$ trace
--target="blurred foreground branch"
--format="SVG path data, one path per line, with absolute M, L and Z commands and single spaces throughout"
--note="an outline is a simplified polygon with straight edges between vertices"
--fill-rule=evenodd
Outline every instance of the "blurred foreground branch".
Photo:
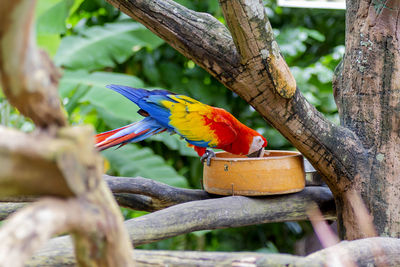
M 47 127 L 52 125 L 59 126 L 66 126 L 66 119 L 62 110 L 58 94 L 58 80 L 61 75 L 46 53 L 37 49 L 35 39 L 33 28 L 33 20 L 36 1 L 30 1 L 16 0 L 14 1 L 2 1 L 0 11 L 0 77 L 3 91 L 12 105 L 16 107 L 22 114 L 32 119 L 35 124 L 40 127 Z
M 0 14 L 0 77 L 1 87 L 10 103 L 24 115 L 32 120 L 38 128 L 36 132 L 29 134 L 5 128 L 0 126 L 0 197 L 41 196 L 54 196 L 59 197 L 39 201 L 22 209 L 8 219 L 0 229 L 0 266 L 23 266 L 26 259 L 30 258 L 35 249 L 53 235 L 68 230 L 73 234 L 77 262 L 82 266 L 132 266 L 131 247 L 123 223 L 122 215 L 109 189 L 101 178 L 103 166 L 101 157 L 94 147 L 92 127 L 60 127 L 67 124 L 57 91 L 60 74 L 46 53 L 37 49 L 33 22 L 36 1 L 1 1 Z
M 214 199 L 198 200 L 203 197 L 209 198 L 213 197 L 198 190 L 191 190 L 175 188 L 143 178 L 132 178 L 106 177 L 109 184 L 118 192 L 135 192 L 134 196 L 144 197 L 138 193 L 150 195 L 156 199 L 166 199 L 166 195 L 170 195 L 168 204 L 174 204 L 174 206 L 160 210 L 144 216 L 126 221 L 125 226 L 129 233 L 131 242 L 136 246 L 199 230 L 226 228 L 280 221 L 308 220 L 306 213 L 309 206 L 316 203 L 323 212 L 325 219 L 335 219 L 335 211 L 333 198 L 328 188 L 324 187 L 307 187 L 304 191 L 288 195 L 250 198 L 241 196 L 219 197 Z M 72 245 L 69 236 L 64 236 L 51 239 L 35 259 L 49 259 L 55 254 L 65 256 L 72 252 Z M 152 184 L 152 188 L 148 193 L 147 186 Z M 114 179 L 118 182 L 118 186 L 110 181 Z M 122 184 L 120 179 L 126 179 Z M 177 198 L 173 198 L 176 191 Z
M 360 266 L 400 266 L 400 257 L 398 257 L 400 249 L 400 239 L 384 237 L 377 237 L 351 241 L 343 241 L 338 244 L 314 253 L 306 257 L 302 257 L 283 254 L 241 253 L 219 252 L 164 251 L 135 250 L 132 255 L 136 261 L 136 266 L 233 266 L 272 266 L 317 267 L 325 267 L 327 263 L 336 263 L 332 261 L 331 255 L 336 255 L 340 262 L 353 262 Z M 44 264 L 50 265 L 67 266 L 74 265 L 75 263 L 71 249 L 60 248 L 55 242 L 52 247 L 47 246 L 41 250 L 28 262 L 28 266 L 38 266 Z

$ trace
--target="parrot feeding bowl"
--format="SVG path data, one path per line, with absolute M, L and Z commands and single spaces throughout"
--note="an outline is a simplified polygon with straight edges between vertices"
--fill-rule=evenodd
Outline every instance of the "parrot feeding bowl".
M 204 189 L 209 193 L 221 195 L 233 195 L 256 196 L 282 194 L 298 192 L 304 189 L 305 185 L 305 173 L 303 160 L 303 156 L 299 152 L 285 151 L 265 151 L 264 156 L 256 158 L 250 158 L 243 156 L 239 156 L 224 152 L 217 152 L 216 157 L 212 158 L 210 166 L 204 163 L 203 181 Z

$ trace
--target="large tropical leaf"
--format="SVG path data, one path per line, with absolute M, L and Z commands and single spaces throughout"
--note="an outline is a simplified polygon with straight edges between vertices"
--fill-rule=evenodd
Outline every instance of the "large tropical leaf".
M 164 134 L 159 134 L 151 137 L 150 140 L 153 140 L 163 142 L 169 149 L 174 150 L 179 152 L 179 155 L 186 156 L 197 157 L 197 154 L 193 148 L 188 147 L 188 143 L 184 140 L 181 140 L 177 134 L 173 135 L 169 135 L 168 133 L 162 133 Z
M 148 148 L 142 148 L 134 144 L 129 144 L 117 150 L 111 149 L 102 152 L 104 156 L 108 159 L 112 167 L 118 170 L 120 175 L 131 177 L 140 176 L 153 179 L 176 187 L 188 187 L 186 179 L 177 173 L 175 169 L 166 163 L 164 159 L 159 156 L 154 154 L 152 150 Z
M 53 5 L 49 6 L 51 7 L 44 11 L 43 12 L 44 6 L 54 3 L 54 0 L 40 0 L 38 10 L 37 8 L 37 13 L 40 13 L 36 23 L 36 30 L 38 34 L 56 34 L 65 33 L 66 29 L 66 20 L 69 14 L 70 10 L 74 3 L 74 0 L 67 0 L 59 1 Z
M 105 87 L 107 84 L 117 84 L 126 85 L 134 87 L 143 87 L 143 82 L 136 77 L 118 73 L 100 72 L 89 73 L 85 71 L 66 71 L 63 76 L 60 82 L 59 88 L 61 96 L 66 104 L 66 108 L 70 113 L 77 104 L 87 102 L 96 107 L 107 111 L 111 115 L 118 119 L 133 121 L 141 119 L 141 116 L 137 114 L 138 107 L 133 103 L 121 95 Z
M 133 54 L 136 49 L 143 47 L 148 47 L 153 49 L 164 42 L 152 33 L 141 24 L 131 21 L 108 23 L 103 26 L 96 26 L 85 29 L 79 32 L 80 36 L 68 36 L 62 39 L 59 49 L 55 55 L 54 60 L 57 65 L 66 67 L 72 69 L 78 69 L 83 68 L 87 70 L 94 70 L 106 67 L 114 67 L 116 63 L 122 63 Z
M 61 41 L 60 34 L 65 33 L 66 29 L 66 20 L 70 12 L 73 5 L 75 5 L 73 0 L 38 0 L 35 10 L 35 17 L 36 39 L 38 46 L 48 52 L 52 56 L 54 56 L 59 46 Z

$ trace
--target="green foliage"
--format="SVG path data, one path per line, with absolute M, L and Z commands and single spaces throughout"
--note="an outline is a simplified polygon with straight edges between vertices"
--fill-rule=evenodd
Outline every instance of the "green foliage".
M 79 31 L 78 35 L 67 36 L 63 38 L 54 60 L 57 65 L 72 69 L 79 69 L 94 70 L 106 67 L 115 67 L 115 64 L 125 62 L 132 54 L 132 50 L 138 50 L 143 47 L 147 47 L 153 49 L 163 43 L 163 41 L 150 32 L 141 24 L 131 21 L 119 21 L 114 23 L 110 23 L 100 26 L 94 26 L 82 29 Z
M 205 71 L 167 45 L 140 24 L 129 19 L 103 0 L 39 0 L 36 12 L 36 24 L 38 45 L 54 56 L 55 63 L 64 68 L 59 90 L 71 124 L 91 123 L 100 132 L 119 127 L 141 119 L 137 112 L 137 107 L 121 95 L 105 88 L 106 84 L 120 84 L 134 87 L 161 88 L 188 95 L 208 104 L 225 108 L 234 114 L 238 119 L 266 136 L 269 142 L 268 149 L 293 149 L 288 141 L 269 125 L 245 102 L 218 82 Z M 277 40 L 302 92 L 313 106 L 337 123 L 337 110 L 333 99 L 331 82 L 334 69 L 341 59 L 344 52 L 344 11 L 280 8 L 275 1 L 264 1 L 269 18 L 277 36 Z M 125 176 L 142 176 L 180 187 L 201 188 L 202 167 L 195 152 L 176 136 L 164 133 L 134 145 L 130 144 L 116 150 L 111 149 L 102 153 L 111 164 L 110 173 Z M 281 223 L 212 231 L 201 231 L 143 246 L 143 248 L 172 249 L 189 249 L 229 251 L 246 250 L 265 252 L 293 252 L 294 242 L 311 229 L 306 223 Z M 18 114 L 0 94 L 0 122 L 4 125 L 16 127 L 27 131 L 32 130 L 33 124 Z M 211 13 L 220 21 L 225 22 L 216 0 L 179 0 L 180 3 L 194 10 Z M 123 209 L 123 213 L 128 219 L 145 213 Z
M 164 162 L 163 158 L 155 154 L 150 148 L 140 147 L 134 144 L 129 144 L 122 148 L 116 150 L 112 149 L 104 151 L 103 154 L 109 161 L 113 167 L 117 170 L 120 175 L 130 177 L 141 176 L 146 177 L 150 177 L 155 180 L 161 182 L 174 186 L 181 187 L 187 187 L 188 185 L 186 179 L 178 174 L 175 169 Z
M 72 6 L 74 2 L 73 0 L 66 0 L 64 1 L 60 1 L 52 6 L 44 12 L 37 18 L 36 27 L 38 34 L 56 34 L 65 33 L 67 28 L 65 22 L 69 14 L 69 11 Z M 50 2 L 49 0 L 45 2 Z
M 143 87 L 143 83 L 139 78 L 118 73 L 104 72 L 97 72 L 89 73 L 83 69 L 78 71 L 65 71 L 65 72 L 59 86 L 60 94 L 63 99 L 64 104 L 68 112 L 70 113 L 80 104 L 87 103 L 94 106 L 97 109 L 103 109 L 108 112 L 110 116 L 119 120 L 123 120 L 127 121 L 140 119 L 140 115 L 137 114 L 138 108 L 127 99 L 104 87 L 109 84 L 129 84 L 134 87 Z

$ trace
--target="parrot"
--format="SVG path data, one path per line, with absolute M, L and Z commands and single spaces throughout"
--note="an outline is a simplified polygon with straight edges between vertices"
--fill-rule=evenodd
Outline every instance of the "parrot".
M 244 125 L 230 113 L 223 109 L 204 104 L 190 97 L 165 90 L 150 90 L 119 85 L 110 84 L 105 87 L 119 93 L 134 103 L 139 107 L 138 113 L 144 117 L 143 119 L 120 128 L 97 134 L 95 137 L 96 147 L 101 151 L 108 148 L 119 145 L 120 147 L 128 143 L 141 141 L 153 135 L 161 133 L 166 131 L 172 134 L 177 134 L 188 142 L 189 146 L 193 147 L 199 156 L 202 162 L 207 161 L 207 165 L 210 166 L 211 158 L 215 157 L 215 153 L 207 148 L 221 149 L 236 155 L 258 156 L 263 155 L 264 148 L 267 146 L 267 140 L 260 134 L 256 131 Z

